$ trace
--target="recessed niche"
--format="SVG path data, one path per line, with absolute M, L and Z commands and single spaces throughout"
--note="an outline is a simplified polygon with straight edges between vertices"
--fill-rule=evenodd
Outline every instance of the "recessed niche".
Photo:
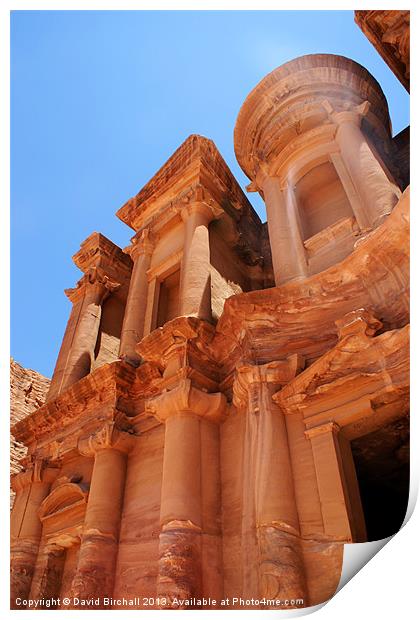
M 306 173 L 298 182 L 295 189 L 295 195 L 299 213 L 302 237 L 305 241 L 340 220 L 354 215 L 350 204 L 342 184 L 332 163 L 324 162 Z
M 161 327 L 168 321 L 180 315 L 179 314 L 180 272 L 179 268 L 176 271 L 169 275 L 159 283 L 158 311 L 157 312 L 157 322 L 156 327 Z

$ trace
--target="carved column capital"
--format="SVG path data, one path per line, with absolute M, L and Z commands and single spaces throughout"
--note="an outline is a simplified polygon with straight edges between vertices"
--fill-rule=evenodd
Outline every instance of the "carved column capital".
M 213 207 L 206 203 L 202 202 L 190 202 L 185 206 L 181 208 L 180 215 L 184 222 L 188 221 L 191 216 L 195 214 L 199 215 L 205 224 L 207 225 L 214 219 L 215 219 L 221 215 L 223 211 L 219 208 Z
M 323 100 L 322 105 L 327 112 L 329 119 L 334 123 L 338 125 L 349 122 L 360 126 L 363 117 L 365 117 L 368 113 L 371 105 L 369 101 L 365 101 L 355 106 L 348 105 L 348 109 L 336 111 L 328 100 Z
M 129 246 L 123 250 L 126 254 L 130 255 L 134 263 L 138 257 L 143 256 L 151 256 L 153 252 L 155 245 L 155 240 L 153 235 L 150 229 L 146 228 L 139 232 L 131 238 L 131 246 Z
M 72 303 L 76 303 L 79 301 L 84 300 L 88 303 L 102 304 L 108 295 L 111 294 L 120 288 L 120 283 L 114 281 L 105 274 L 103 270 L 97 267 L 91 267 L 78 282 L 75 288 L 69 289 L 65 289 L 65 293 Z
M 264 365 L 250 364 L 237 365 L 233 389 L 233 404 L 240 410 L 252 405 L 253 399 L 253 391 L 255 391 L 255 386 L 259 387 L 263 384 L 271 384 L 273 390 L 275 390 L 291 381 L 302 369 L 304 364 L 304 359 L 295 353 L 284 360 L 270 362 Z
M 304 433 L 307 438 L 310 439 L 324 434 L 329 433 L 337 435 L 341 429 L 340 425 L 333 421 L 329 421 L 329 422 L 307 429 Z
M 18 493 L 31 484 L 33 480 L 33 472 L 30 468 L 25 470 L 21 471 L 11 477 L 11 486 L 14 492 Z
M 214 219 L 216 219 L 222 215 L 223 211 L 204 189 L 205 188 L 199 186 L 193 189 L 182 198 L 180 211 L 180 215 L 184 222 L 187 222 L 192 215 L 196 215 L 201 216 L 203 223 L 209 224 Z
M 89 435 L 79 438 L 78 443 L 78 450 L 83 456 L 94 457 L 98 451 L 108 449 L 114 449 L 127 454 L 132 448 L 134 441 L 134 434 L 120 428 L 118 426 L 117 420 L 106 420 L 104 424 Z
M 164 422 L 170 417 L 182 413 L 191 413 L 210 421 L 216 423 L 220 422 L 226 411 L 226 397 L 221 393 L 206 393 L 193 386 L 190 379 L 183 379 L 176 387 L 146 401 L 145 406 L 145 411 L 150 414 L 155 416 L 160 422 Z
M 16 493 L 33 483 L 46 483 L 51 484 L 55 479 L 59 471 L 57 467 L 50 466 L 47 460 L 34 457 L 26 457 L 22 462 L 25 468 L 11 478 L 11 484 L 12 488 Z

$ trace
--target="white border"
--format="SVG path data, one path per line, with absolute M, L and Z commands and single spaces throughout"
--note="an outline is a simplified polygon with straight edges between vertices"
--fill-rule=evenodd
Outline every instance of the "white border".
M 339 1 L 324 1 L 317 4 L 300 1 L 292 2 L 220 0 L 197 3 L 190 1 L 146 1 L 124 0 L 120 2 L 105 0 L 66 1 L 4 0 L 1 5 L 0 56 L 3 62 L 2 85 L 0 101 L 2 142 L 1 146 L 0 185 L 2 209 L 0 210 L 1 258 L 3 301 L 0 305 L 1 323 L 0 347 L 2 364 L 0 378 L 3 412 L 1 423 L 4 442 L 0 473 L 3 492 L 4 540 L 9 536 L 8 516 L 9 508 L 9 419 L 8 415 L 9 399 L 9 305 L 10 300 L 9 259 L 10 244 L 9 237 L 10 172 L 9 141 L 10 61 L 9 10 L 155 10 L 320 10 L 397 9 L 397 3 L 387 1 L 366 3 Z M 418 584 L 418 565 L 417 561 L 420 517 L 418 508 L 402 530 L 337 594 L 316 614 L 320 620 L 353 618 L 361 613 L 363 617 L 375 616 L 385 620 L 397 617 L 411 617 L 416 607 Z M 9 611 L 9 583 L 7 578 L 9 557 L 4 551 L 1 555 L 2 569 L 0 608 L 4 617 L 32 618 L 31 611 Z M 419 426 L 416 420 L 418 412 L 415 406 L 412 415 L 412 468 L 410 513 L 417 496 L 419 465 L 418 450 Z M 411 10 L 412 50 L 412 84 L 419 84 L 417 39 L 418 33 L 418 10 L 412 0 L 403 4 Z M 346 551 L 345 570 L 354 571 L 354 563 L 359 571 L 366 549 L 365 545 L 350 545 Z M 415 317 L 418 306 L 417 267 L 419 256 L 419 244 L 412 243 L 412 269 L 415 276 L 413 280 L 412 304 Z M 412 228 L 414 237 L 418 230 L 415 178 L 411 191 L 413 198 Z M 201 618 L 203 614 L 219 614 L 238 615 L 242 611 L 189 611 L 187 616 Z M 261 614 L 302 615 L 302 612 L 246 611 L 249 617 L 259 618 Z M 414 367 L 419 342 L 416 324 L 412 330 L 412 362 Z M 418 130 L 414 116 L 411 131 L 412 150 L 418 152 Z M 127 611 L 123 613 L 144 618 L 173 612 Z M 417 404 L 420 382 L 413 371 L 412 403 Z M 48 618 L 62 618 L 62 611 L 48 611 Z M 416 86 L 412 91 L 413 109 L 418 109 Z M 106 618 L 121 617 L 120 611 L 108 611 Z M 65 617 L 79 617 L 82 611 L 67 611 Z M 411 170 L 416 170 L 413 157 Z M 104 614 L 99 611 L 89 611 L 95 614 Z M 32 302 L 28 299 L 28 312 Z M 365 548 L 360 554 L 359 547 Z

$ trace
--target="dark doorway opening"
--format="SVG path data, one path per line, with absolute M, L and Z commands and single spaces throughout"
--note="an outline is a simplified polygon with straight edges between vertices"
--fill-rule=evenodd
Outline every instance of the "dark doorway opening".
M 404 520 L 407 507 L 409 491 L 409 424 L 408 417 L 403 417 L 383 427 L 376 431 L 352 441 L 351 444 L 359 485 L 366 526 L 368 541 L 378 540 L 394 534 L 399 530 Z

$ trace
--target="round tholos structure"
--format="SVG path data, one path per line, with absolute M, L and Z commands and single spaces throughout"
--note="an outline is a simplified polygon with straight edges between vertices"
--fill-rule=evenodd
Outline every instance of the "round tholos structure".
M 377 227 L 391 211 L 401 194 L 387 160 L 391 147 L 391 127 L 386 99 L 377 81 L 359 64 L 345 57 L 325 54 L 303 56 L 281 66 L 264 78 L 247 97 L 239 113 L 234 132 L 235 152 L 239 163 L 251 181 L 248 191 L 259 191 L 266 204 L 274 272 L 277 285 L 317 273 L 340 261 L 352 251 L 358 238 L 367 231 Z

